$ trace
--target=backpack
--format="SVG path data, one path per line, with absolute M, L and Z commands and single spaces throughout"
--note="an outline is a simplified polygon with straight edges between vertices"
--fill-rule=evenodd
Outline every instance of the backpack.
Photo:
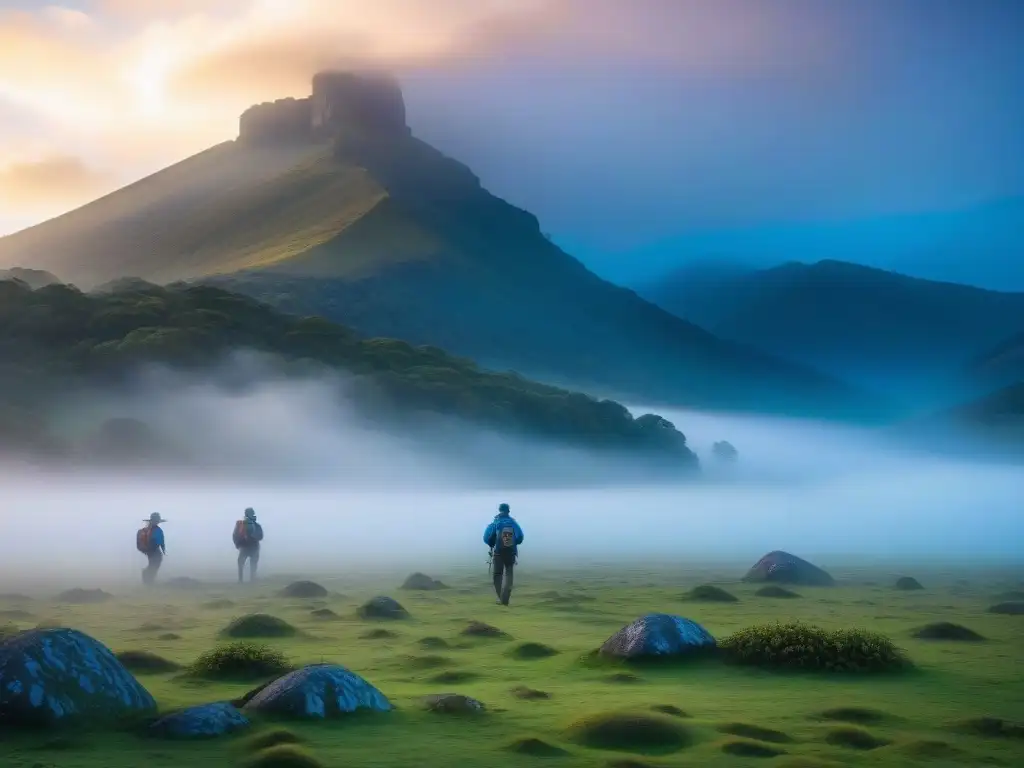
M 512 550 L 515 546 L 515 530 L 513 526 L 509 525 L 497 530 L 495 536 L 496 549 L 501 550 Z
M 137 530 L 136 545 L 139 552 L 147 555 L 151 553 L 152 549 L 152 529 L 149 525 Z
M 253 523 L 253 536 L 250 537 L 248 528 L 247 521 L 243 519 L 236 522 L 232 537 L 235 548 L 240 549 L 251 546 L 263 540 L 263 531 L 261 525 L 257 523 Z

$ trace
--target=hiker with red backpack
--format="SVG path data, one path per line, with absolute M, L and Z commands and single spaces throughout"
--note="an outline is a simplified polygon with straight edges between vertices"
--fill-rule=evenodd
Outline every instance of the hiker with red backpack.
M 146 525 L 137 532 L 137 550 L 148 557 L 148 565 L 142 572 L 142 580 L 144 584 L 149 585 L 153 584 L 166 552 L 164 533 L 159 524 L 167 521 L 161 517 L 160 513 L 153 513 L 146 521 Z
M 238 582 L 243 583 L 244 566 L 248 559 L 250 574 L 250 582 L 255 581 L 260 553 L 260 545 L 264 536 L 262 526 L 257 522 L 255 511 L 251 508 L 246 508 L 244 515 L 244 519 L 237 521 L 233 533 L 233 542 L 238 552 L 237 566 L 238 570 Z

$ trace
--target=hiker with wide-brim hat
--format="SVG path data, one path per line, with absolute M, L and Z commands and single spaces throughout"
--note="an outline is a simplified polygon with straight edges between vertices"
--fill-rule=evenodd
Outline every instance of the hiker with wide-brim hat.
M 164 533 L 160 525 L 168 521 L 158 512 L 154 512 L 144 521 L 146 525 L 137 532 L 137 549 L 148 557 L 148 565 L 142 572 L 142 579 L 144 584 L 149 585 L 153 583 L 162 564 L 163 558 L 166 554 L 166 550 Z

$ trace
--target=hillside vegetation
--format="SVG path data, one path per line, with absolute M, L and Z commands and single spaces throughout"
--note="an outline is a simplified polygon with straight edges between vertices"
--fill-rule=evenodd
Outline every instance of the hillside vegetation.
M 44 268 L 85 289 L 129 276 L 160 283 L 178 280 L 207 281 L 251 295 L 288 312 L 321 315 L 366 335 L 401 339 L 415 345 L 434 345 L 495 368 L 513 368 L 533 377 L 651 403 L 834 416 L 878 415 L 879 403 L 829 377 L 721 339 L 594 275 L 544 236 L 536 217 L 487 192 L 468 168 L 408 134 L 403 124 L 386 133 L 344 124 L 334 134 L 224 143 L 61 217 L 0 240 L 0 265 Z
M 532 382 L 513 373 L 492 373 L 434 347 L 414 347 L 397 339 L 360 339 L 350 330 L 320 318 L 288 316 L 247 297 L 208 286 L 173 285 L 165 288 L 131 280 L 111 291 L 88 294 L 61 283 L 34 290 L 20 281 L 3 281 L 0 290 L 0 439 L 21 446 L 43 445 L 51 405 L 79 385 L 98 382 L 114 388 L 142 363 L 161 363 L 192 371 L 210 367 L 232 350 L 251 349 L 354 374 L 353 395 L 367 417 L 383 422 L 399 422 L 418 412 L 450 415 L 501 431 L 545 437 L 591 448 L 649 452 L 679 459 L 680 466 L 696 464 L 682 434 L 661 418 L 650 414 L 635 420 L 623 405 Z

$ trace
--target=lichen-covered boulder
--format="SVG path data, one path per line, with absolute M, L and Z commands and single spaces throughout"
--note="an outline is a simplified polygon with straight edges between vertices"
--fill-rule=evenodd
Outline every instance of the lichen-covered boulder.
M 0 645 L 0 724 L 16 726 L 48 726 L 76 720 L 92 721 L 123 718 L 155 711 L 156 703 L 150 694 L 104 645 L 87 635 L 73 629 L 53 628 L 32 630 L 19 634 Z
M 226 735 L 250 725 L 250 721 L 234 706 L 228 702 L 216 702 L 192 707 L 168 714 L 151 724 L 150 731 L 152 735 L 164 738 L 184 739 L 211 738 Z
M 385 596 L 377 596 L 360 606 L 357 612 L 360 617 L 368 619 L 404 619 L 409 618 L 409 613 L 402 605 L 392 598 Z
M 393 708 L 390 702 L 378 689 L 358 675 L 342 666 L 329 664 L 314 664 L 285 675 L 258 689 L 244 702 L 243 711 L 258 714 L 292 718 L 325 719 L 362 709 L 384 712 Z
M 680 657 L 714 649 L 716 642 L 712 635 L 698 623 L 682 617 L 667 614 L 653 613 L 641 617 L 612 635 L 599 649 L 598 655 L 626 659 L 640 659 L 662 657 Z
M 820 568 L 792 554 L 782 551 L 772 551 L 760 559 L 742 579 L 746 582 L 768 582 L 797 584 L 807 586 L 833 586 L 835 582 L 832 576 Z

